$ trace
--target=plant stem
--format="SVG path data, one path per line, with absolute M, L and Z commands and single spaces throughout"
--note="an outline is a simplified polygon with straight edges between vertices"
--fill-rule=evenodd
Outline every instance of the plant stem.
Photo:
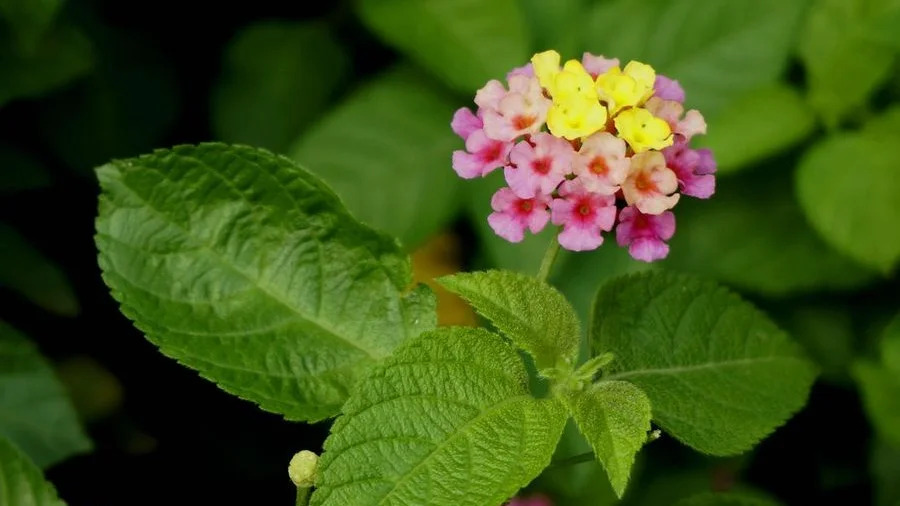
M 537 276 L 538 279 L 546 282 L 548 278 L 553 265 L 560 249 L 559 243 L 555 238 L 552 239 L 548 248 L 546 251 L 541 263 Z
M 297 490 L 296 502 L 296 506 L 308 506 L 311 493 L 313 487 L 298 487 Z
M 588 452 L 561 459 L 551 462 L 549 467 L 564 467 L 581 463 L 592 461 L 595 457 L 593 452 Z

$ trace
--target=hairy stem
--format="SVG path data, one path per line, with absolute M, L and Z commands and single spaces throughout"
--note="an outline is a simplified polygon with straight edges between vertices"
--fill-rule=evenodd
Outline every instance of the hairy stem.
M 298 487 L 297 490 L 296 502 L 296 506 L 308 506 L 311 493 L 313 487 Z
M 537 276 L 538 279 L 546 282 L 548 278 L 555 260 L 559 252 L 560 248 L 559 242 L 555 238 L 552 239 L 548 248 L 542 260 Z

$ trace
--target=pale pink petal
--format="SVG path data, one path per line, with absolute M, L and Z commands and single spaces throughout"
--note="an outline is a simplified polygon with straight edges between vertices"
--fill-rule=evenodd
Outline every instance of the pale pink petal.
M 482 128 L 483 124 L 482 120 L 477 116 L 467 107 L 463 107 L 456 111 L 451 122 L 451 127 L 454 132 L 464 140 L 466 140 L 471 133 Z
M 625 207 L 619 214 L 619 223 L 616 229 L 616 238 L 619 246 L 629 246 L 629 252 L 633 258 L 647 262 L 650 262 L 664 258 L 668 254 L 669 248 L 665 241 L 671 238 L 675 231 L 675 221 L 674 214 L 668 211 L 658 215 L 651 215 L 643 214 L 633 207 Z
M 488 222 L 494 231 L 501 237 L 511 242 L 520 242 L 524 237 L 524 232 L 526 228 L 535 233 L 539 232 L 546 224 L 549 218 L 546 199 L 542 198 L 530 199 L 522 199 L 518 197 L 508 188 L 501 188 L 493 196 L 491 202 L 492 209 L 496 211 L 488 216 Z
M 675 173 L 666 166 L 666 159 L 661 152 L 649 151 L 635 154 L 631 160 L 630 174 L 622 186 L 622 191 L 627 203 L 638 208 L 644 214 L 658 214 L 675 206 L 680 198 L 679 194 L 669 195 L 678 190 L 678 179 Z
M 658 74 L 655 81 L 654 88 L 654 95 L 664 100 L 671 100 L 683 103 L 685 99 L 685 93 L 678 81 L 669 78 L 663 75 Z
M 540 132 L 532 136 L 529 141 L 521 141 L 514 146 L 510 153 L 511 166 L 505 167 L 504 174 L 507 182 L 512 190 L 521 198 L 532 198 L 538 195 L 548 195 L 552 193 L 570 171 L 574 151 L 569 143 L 544 132 Z
M 701 134 L 705 134 L 707 130 L 707 125 L 704 118 L 700 112 L 694 109 L 687 112 L 682 120 L 679 121 L 673 131 L 685 137 L 685 139 L 690 140 L 694 135 Z
M 507 95 L 507 91 L 499 80 L 490 80 L 487 84 L 476 92 L 475 103 L 481 108 L 488 110 L 495 110 L 499 104 L 500 101 Z
M 452 155 L 452 168 L 461 178 L 468 179 L 479 177 L 482 175 L 483 163 L 477 156 L 461 150 L 455 150 Z
M 530 62 L 525 65 L 515 68 L 508 73 L 507 73 L 506 77 L 508 81 L 516 76 L 535 77 L 533 66 Z
M 603 239 L 598 229 L 567 227 L 558 235 L 558 240 L 561 246 L 566 249 L 572 251 L 589 251 L 597 248 L 602 245 Z
M 699 155 L 700 159 L 694 173 L 703 175 L 710 174 L 714 174 L 717 170 L 717 164 L 710 149 L 704 149 L 695 150 Z
M 616 58 L 610 59 L 605 58 L 603 55 L 596 56 L 588 52 L 584 52 L 582 58 L 582 64 L 586 71 L 595 78 L 599 75 L 605 73 L 610 69 L 619 65 L 620 61 Z
M 489 215 L 487 219 L 489 224 L 497 235 L 505 239 L 510 242 L 517 243 L 522 241 L 524 237 L 524 231 L 525 227 L 514 217 L 508 214 L 495 212 Z
M 614 195 L 629 173 L 630 159 L 626 157 L 626 145 L 623 140 L 606 132 L 600 132 L 593 135 L 584 140 L 580 149 L 573 161 L 573 172 L 577 175 L 579 180 L 589 191 L 606 195 Z
M 666 243 L 658 239 L 650 238 L 640 238 L 631 243 L 629 247 L 629 253 L 634 258 L 646 262 L 651 262 L 663 259 L 668 255 L 669 247 Z

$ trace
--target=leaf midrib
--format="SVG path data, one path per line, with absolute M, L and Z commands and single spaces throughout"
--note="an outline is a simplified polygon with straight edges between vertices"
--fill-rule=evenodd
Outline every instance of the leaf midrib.
M 603 381 L 609 381 L 638 376 L 671 375 L 688 372 L 694 372 L 702 370 L 712 370 L 721 367 L 731 367 L 767 363 L 779 361 L 800 361 L 798 357 L 784 356 L 771 356 L 769 357 L 758 357 L 727 360 L 719 362 L 709 362 L 698 364 L 660 368 L 654 368 L 636 369 L 619 373 L 615 373 L 602 378 Z
M 141 195 L 133 188 L 128 185 L 122 171 L 118 166 L 112 165 L 118 174 L 117 181 L 149 210 L 164 222 L 175 227 L 183 232 L 184 236 L 191 239 L 227 268 L 244 278 L 250 285 L 254 286 L 263 294 L 273 301 L 287 309 L 299 319 L 306 321 L 322 330 L 322 332 L 363 352 L 369 357 L 376 359 L 380 358 L 381 354 L 367 348 L 339 334 L 322 322 L 303 314 L 280 296 L 266 289 L 264 285 L 229 261 L 205 242 L 200 240 L 191 234 L 189 229 L 170 219 L 160 210 L 150 204 L 150 202 Z M 146 166 L 140 167 L 158 172 L 166 180 L 172 182 L 162 170 Z M 200 160 L 196 160 L 204 167 L 209 167 Z M 221 179 L 221 175 L 211 170 Z

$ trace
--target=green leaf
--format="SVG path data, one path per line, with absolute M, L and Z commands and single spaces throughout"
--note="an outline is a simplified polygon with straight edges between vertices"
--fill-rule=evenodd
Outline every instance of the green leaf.
M 571 305 L 561 293 L 548 284 L 533 277 L 506 271 L 492 270 L 483 272 L 465 273 L 440 278 L 440 284 L 452 292 L 462 297 L 472 305 L 477 312 L 492 322 L 496 328 L 533 357 L 538 371 L 553 368 L 571 371 L 578 357 L 578 347 L 581 334 L 579 321 Z
M 587 6 L 586 0 L 519 0 L 522 12 L 532 37 L 532 47 L 540 51 L 548 49 L 554 49 L 567 57 L 578 58 L 577 51 L 581 50 L 583 34 L 581 30 L 572 28 L 581 26 Z
M 0 491 L 0 503 L 4 506 L 65 506 L 65 503 L 58 498 L 55 487 L 44 479 L 39 468 L 24 454 L 11 443 L 0 436 L 0 484 L 4 484 Z
M 20 293 L 31 302 L 50 312 L 65 316 L 76 316 L 80 311 L 80 305 L 66 275 L 56 264 L 35 248 L 15 230 L 0 221 L 0 287 L 6 287 Z
M 408 291 L 411 278 L 410 263 L 394 240 L 356 223 L 325 184 L 289 160 L 255 148 L 206 144 L 198 146 L 182 146 L 137 158 L 110 163 L 98 169 L 102 193 L 96 236 L 104 278 L 122 310 L 164 353 L 195 369 L 227 391 L 294 420 L 319 420 L 336 414 L 361 374 L 400 343 L 435 325 L 434 298 L 426 287 Z
M 841 119 L 860 110 L 870 96 L 889 76 L 894 58 L 893 51 L 888 47 L 871 39 L 867 25 L 877 19 L 865 4 L 875 4 L 878 0 L 871 2 L 836 0 L 816 0 L 801 32 L 798 51 L 801 59 L 806 69 L 810 103 L 829 125 L 836 125 Z
M 260 22 L 245 28 L 231 41 L 224 55 L 223 74 L 214 92 L 212 102 L 212 123 L 215 135 L 222 140 L 264 147 L 279 152 L 286 150 L 304 128 L 324 112 L 350 71 L 350 60 L 328 28 L 321 24 L 282 22 Z
M 801 344 L 822 371 L 823 379 L 844 383 L 848 376 L 848 372 L 855 353 L 854 347 L 856 339 L 854 330 L 852 314 L 844 304 L 818 305 L 803 304 L 805 305 L 790 305 L 788 314 L 783 320 L 785 329 Z
M 36 97 L 68 83 L 88 72 L 94 63 L 91 44 L 82 33 L 71 27 L 61 27 L 46 35 L 31 55 L 21 56 L 10 44 L 0 40 L 0 67 L 2 74 L 0 81 L 0 106 L 14 99 Z
M 591 445 L 597 458 L 603 465 L 617 496 L 622 497 L 629 479 L 635 456 L 647 440 L 650 429 L 651 411 L 650 401 L 641 390 L 632 384 L 624 381 L 605 381 L 591 386 L 587 391 L 577 393 L 571 403 L 571 413 L 579 428 Z
M 598 4 L 589 16 L 586 38 L 589 50 L 620 58 L 623 64 L 630 59 L 637 59 L 653 66 L 660 72 L 680 81 L 687 93 L 687 104 L 711 116 L 735 98 L 762 85 L 775 82 L 784 71 L 791 49 L 793 35 L 806 4 L 806 0 L 648 0 L 637 2 L 630 0 L 614 0 Z
M 14 329 L 0 321 L 0 440 L 5 437 L 14 443 L 40 467 L 45 468 L 61 461 L 70 456 L 90 450 L 92 444 L 81 428 L 72 405 L 53 371 L 35 346 Z M 0 456 L 0 466 L 5 460 Z
M 877 506 L 900 506 L 900 447 L 895 447 L 877 439 L 873 445 L 870 461 L 870 472 L 875 483 L 876 499 L 873 503 Z
M 895 375 L 900 381 L 900 314 L 898 314 L 884 331 L 880 346 L 882 360 L 887 369 Z
M 754 90 L 737 98 L 722 109 L 720 113 L 709 119 L 708 135 L 699 137 L 698 146 L 711 148 L 715 154 L 720 174 L 731 173 L 784 151 L 805 139 L 812 133 L 815 126 L 815 117 L 800 95 L 792 88 L 783 84 L 775 84 Z
M 570 420 L 566 425 L 553 457 L 551 464 L 529 488 L 548 493 L 553 499 L 553 506 L 614 506 L 620 502 L 612 489 L 601 463 L 595 459 L 582 462 L 577 465 L 564 465 L 565 460 L 581 456 L 593 450 L 575 424 L 574 420 Z M 561 461 L 557 466 L 553 463 Z
M 42 188 L 51 185 L 51 178 L 47 171 L 46 167 L 27 154 L 10 144 L 0 143 L 0 188 L 0 192 L 12 192 Z
M 501 78 L 513 68 L 526 64 L 530 56 L 528 38 L 518 0 L 492 0 L 488 2 L 475 0 L 357 0 L 358 12 L 363 22 L 380 38 L 404 53 L 452 87 L 462 92 L 473 93 L 492 78 Z
M 34 51 L 43 36 L 50 27 L 56 15 L 63 3 L 63 0 L 0 0 L 0 18 L 4 18 L 7 24 L 15 34 L 20 53 L 28 54 Z
M 709 200 L 684 199 L 678 206 L 678 230 L 671 242 L 670 257 L 663 263 L 668 267 L 706 275 L 747 290 L 770 296 L 782 296 L 825 289 L 833 290 L 858 288 L 876 277 L 876 273 L 860 265 L 829 247 L 809 225 L 793 196 L 790 165 L 778 164 L 732 178 L 721 178 L 716 194 Z
M 383 75 L 361 89 L 302 137 L 291 151 L 291 157 L 310 168 L 333 188 L 357 218 L 376 228 L 398 237 L 407 248 L 414 248 L 450 221 L 457 211 L 459 179 L 451 168 L 450 156 L 453 149 L 462 149 L 462 142 L 452 132 L 448 125 L 453 113 L 453 103 L 429 81 L 408 68 L 400 68 Z
M 865 410 L 879 435 L 892 445 L 900 447 L 900 377 L 879 364 L 868 360 L 861 360 L 854 364 L 852 372 L 861 390 Z
M 858 133 L 844 133 L 827 138 L 808 151 L 800 163 L 796 176 L 797 193 L 800 204 L 813 226 L 825 240 L 835 248 L 860 262 L 886 273 L 893 269 L 900 258 L 900 234 L 895 233 L 896 224 L 900 222 L 900 179 L 897 175 L 897 165 L 900 160 L 900 136 L 896 131 L 869 130 Z
M 767 498 L 731 492 L 707 492 L 687 498 L 676 503 L 676 506 L 778 506 L 779 503 Z
M 547 466 L 568 417 L 562 405 L 554 399 L 535 399 L 528 393 L 526 371 L 515 349 L 498 336 L 482 329 L 444 327 L 428 333 L 398 349 L 364 380 L 344 407 L 344 413 L 334 424 L 320 463 L 320 475 L 311 505 L 341 505 L 481 505 L 501 503 L 531 481 Z
M 717 455 L 730 455 L 743 452 L 770 433 L 803 406 L 816 373 L 797 346 L 762 313 L 727 290 L 711 282 L 669 272 L 651 272 L 619 278 L 606 284 L 598 294 L 594 308 L 591 338 L 595 356 L 610 351 L 616 358 L 605 370 L 607 380 L 626 380 L 639 386 L 650 398 L 654 419 L 662 428 L 686 444 L 702 452 Z

